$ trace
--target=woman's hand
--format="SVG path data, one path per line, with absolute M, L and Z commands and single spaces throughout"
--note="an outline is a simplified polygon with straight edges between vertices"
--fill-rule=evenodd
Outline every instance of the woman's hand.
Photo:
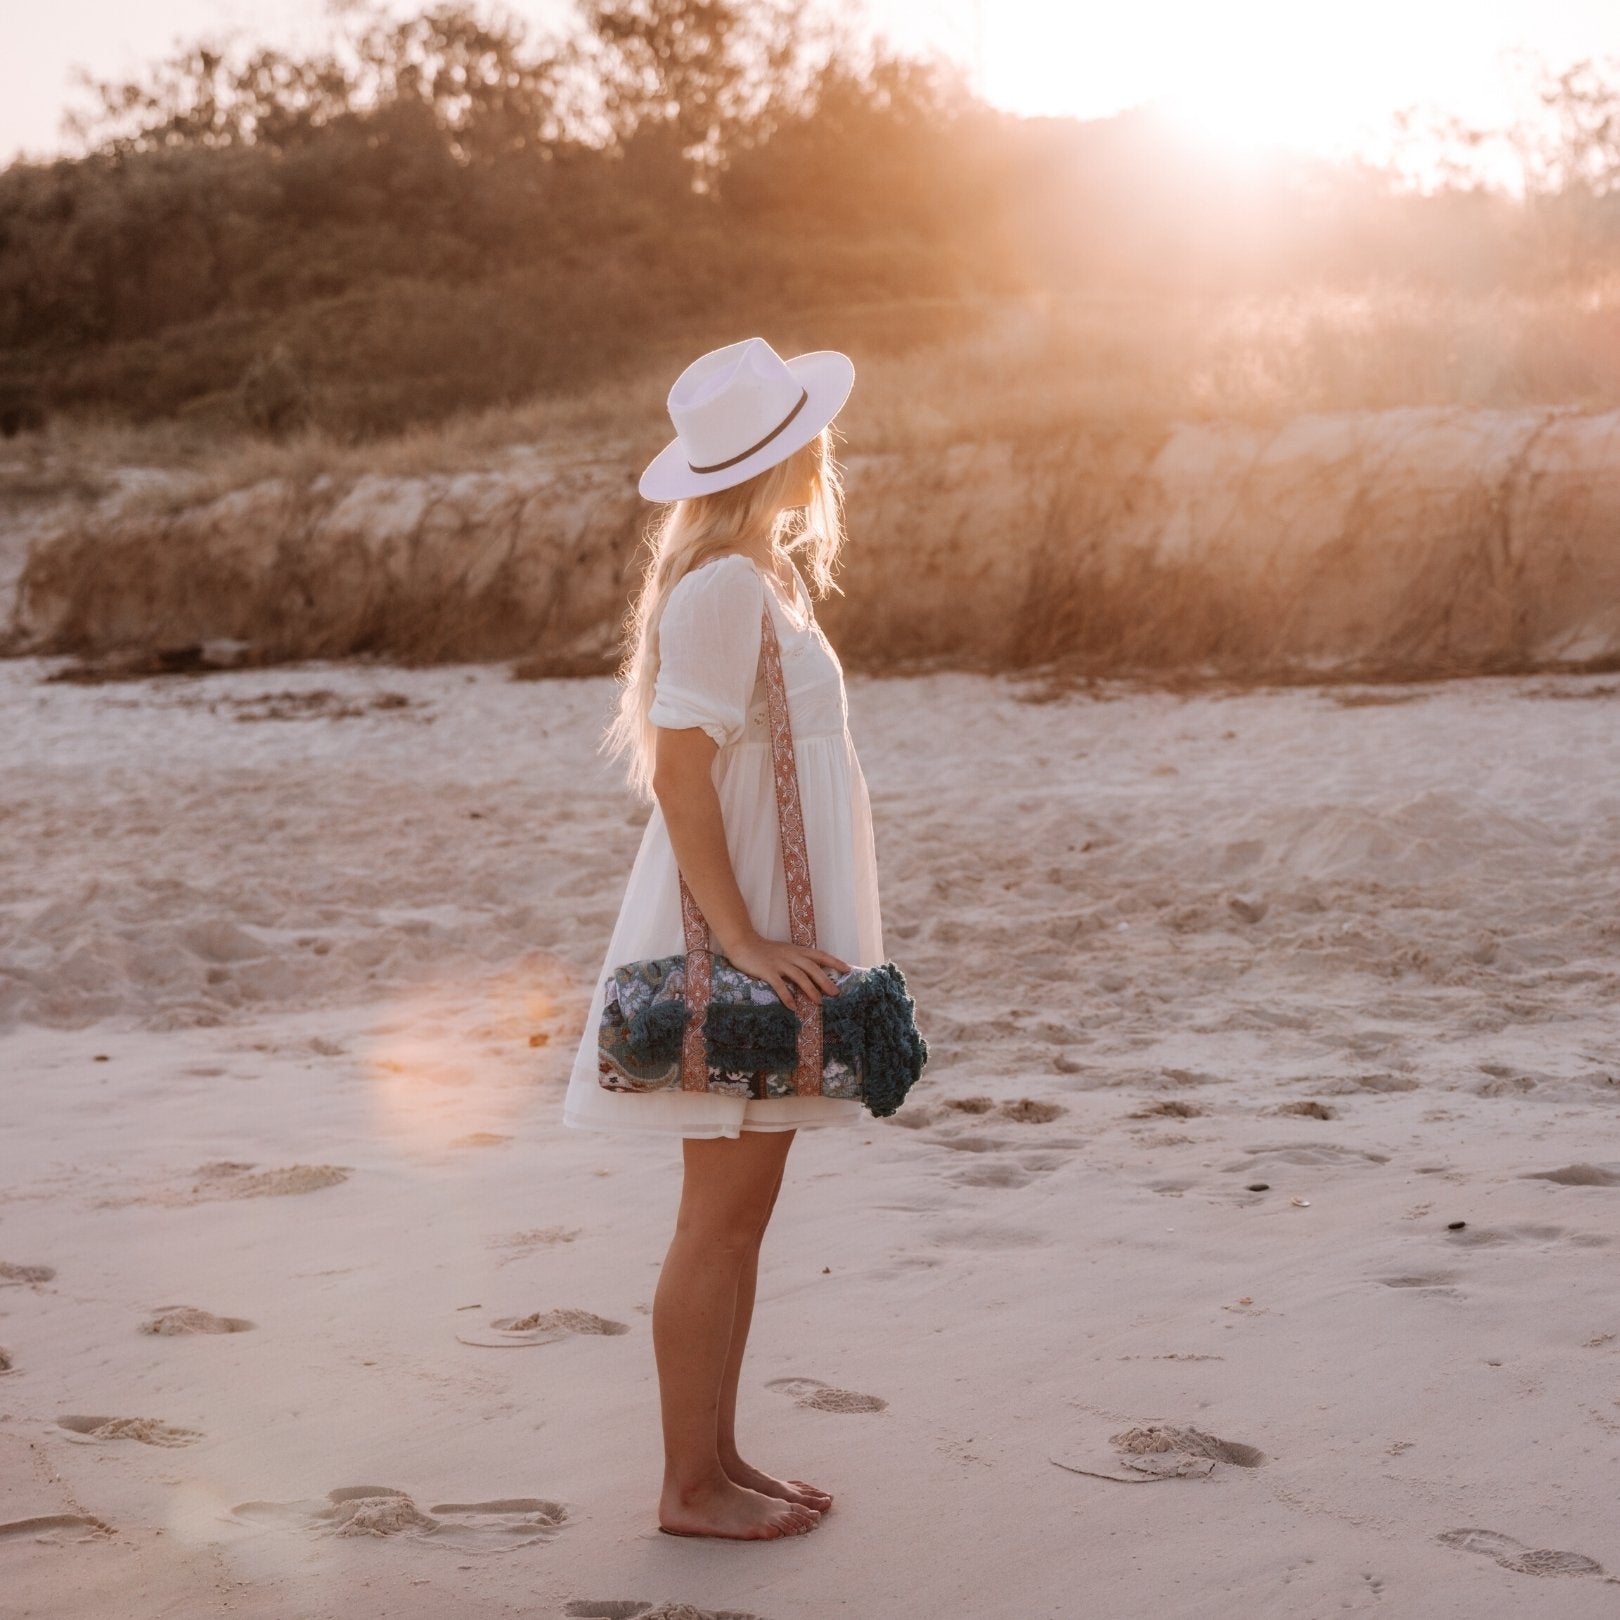
M 742 972 L 769 983 L 784 1005 L 796 1009 L 796 998 L 788 993 L 790 984 L 807 995 L 818 1006 L 824 995 L 837 995 L 829 970 L 849 972 L 852 966 L 830 952 L 785 941 L 767 939 L 755 933 L 724 952 L 727 959 Z

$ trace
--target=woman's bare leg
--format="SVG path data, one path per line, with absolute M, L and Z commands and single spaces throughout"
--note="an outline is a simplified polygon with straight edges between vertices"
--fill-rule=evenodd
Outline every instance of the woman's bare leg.
M 653 1340 L 661 1393 L 665 1470 L 658 1514 L 662 1528 L 693 1534 L 745 1539 L 770 1538 L 811 1530 L 820 1519 L 817 1510 L 736 1484 L 726 1473 L 719 1455 L 719 1410 L 744 1266 L 756 1249 L 794 1132 L 744 1132 L 737 1138 L 685 1139 L 683 1187 L 676 1225 L 654 1296 Z
M 740 1275 L 729 1353 L 721 1389 L 718 1419 L 718 1446 L 721 1463 L 728 1477 L 736 1483 L 784 1500 L 802 1502 L 822 1512 L 829 1508 L 833 1499 L 830 1494 L 801 1480 L 783 1480 L 747 1464 L 738 1453 L 736 1435 L 736 1406 L 742 1366 L 754 1303 L 761 1243 L 783 1181 L 780 1170 L 764 1218 Z

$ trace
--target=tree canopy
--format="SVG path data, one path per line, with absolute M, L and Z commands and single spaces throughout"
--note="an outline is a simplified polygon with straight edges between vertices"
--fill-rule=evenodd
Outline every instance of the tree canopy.
M 371 0 L 346 0 L 324 45 L 306 52 L 191 43 L 127 81 L 90 82 L 73 125 L 77 154 L 0 173 L 0 368 L 53 407 L 98 403 L 142 416 L 237 408 L 245 377 L 305 378 L 328 427 L 360 435 L 592 381 L 623 367 L 776 323 L 834 344 L 869 310 L 863 342 L 908 344 L 982 298 L 1281 288 L 1382 277 L 1512 284 L 1612 258 L 1620 233 L 1620 90 L 1589 63 L 1547 80 L 1538 137 L 1520 136 L 1526 197 L 1509 203 L 1464 172 L 1490 136 L 1452 124 L 1442 132 L 1457 169 L 1442 197 L 1415 198 L 1388 173 L 1296 163 L 1236 174 L 1142 112 L 1094 122 L 1015 118 L 975 100 L 957 68 L 858 38 L 811 0 L 579 0 L 568 30 L 543 36 L 514 14 L 449 0 L 401 20 Z

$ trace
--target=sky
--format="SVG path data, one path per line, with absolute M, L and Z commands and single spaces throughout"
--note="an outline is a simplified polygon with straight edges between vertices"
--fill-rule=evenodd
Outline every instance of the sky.
M 1416 104 L 1439 105 L 1474 120 L 1497 125 L 1511 117 L 1528 78 L 1518 51 L 1530 51 L 1559 69 L 1586 56 L 1620 61 L 1620 0 L 1358 0 L 1354 7 L 1309 0 L 902 0 L 866 0 L 854 10 L 905 49 L 939 49 L 961 61 L 982 96 L 1015 112 L 1099 117 L 1147 102 L 1160 105 L 1202 137 L 1241 149 L 1270 144 L 1335 155 L 1373 147 L 1395 109 Z M 0 161 L 60 150 L 62 113 L 76 100 L 70 72 L 78 64 L 102 78 L 131 76 L 179 42 L 229 31 L 281 45 L 313 42 L 325 27 L 325 0 L 0 0 Z M 507 8 L 553 26 L 568 11 L 567 0 L 507 0 Z

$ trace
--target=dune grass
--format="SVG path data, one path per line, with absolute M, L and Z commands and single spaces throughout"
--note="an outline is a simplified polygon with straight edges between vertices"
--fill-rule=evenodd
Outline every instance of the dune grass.
M 1024 299 L 957 307 L 928 343 L 903 342 L 904 305 L 890 307 L 893 331 L 854 352 L 860 380 L 839 422 L 862 546 L 849 574 L 858 613 L 830 599 L 824 617 L 854 669 L 1060 667 L 1092 679 L 1128 670 L 1184 681 L 1194 672 L 1251 681 L 1304 678 L 1332 666 L 1357 678 L 1413 678 L 1539 667 L 1537 647 L 1585 612 L 1569 581 L 1610 567 L 1591 487 L 1607 455 L 1588 445 L 1543 485 L 1489 447 L 1521 425 L 1479 426 L 1478 466 L 1425 473 L 1407 423 L 1385 417 L 1342 465 L 1325 461 L 1320 490 L 1253 495 L 1232 466 L 1311 413 L 1371 413 L 1400 406 L 1456 408 L 1460 428 L 1486 409 L 1620 410 L 1620 281 L 1574 295 L 1445 297 L 1408 289 L 1220 301 L 1093 297 L 1063 308 Z M 21 572 L 23 594 L 54 626 L 54 649 L 86 653 L 241 637 L 266 660 L 373 653 L 408 659 L 515 658 L 534 675 L 607 672 L 636 534 L 651 511 L 634 497 L 634 473 L 668 438 L 669 360 L 570 396 L 462 416 L 389 438 L 348 444 L 311 430 L 279 441 L 182 425 L 67 418 L 0 450 L 0 509 L 78 508 Z M 1177 427 L 1191 422 L 1241 444 L 1209 464 L 1245 528 L 1177 555 L 1142 539 L 1136 482 Z M 506 470 L 482 493 L 390 490 L 387 481 Z M 768 335 L 788 355 L 838 330 L 824 310 Z M 346 490 L 367 476 L 385 481 L 360 501 L 359 530 L 322 528 Z M 987 537 L 1010 549 L 994 591 L 974 572 Z M 875 334 L 884 310 L 866 305 L 850 325 Z M 1262 537 L 1276 563 L 1257 569 L 1244 556 Z M 397 534 L 396 495 L 418 528 Z M 113 491 L 117 518 L 89 507 Z M 1197 465 L 1188 500 L 1206 501 Z
M 1495 408 L 1558 403 L 1599 410 L 1620 405 L 1620 278 L 1609 277 L 1577 289 L 1531 295 L 1496 291 L 1469 298 L 1389 284 L 1358 293 L 1338 289 L 1208 299 L 1091 295 L 1065 305 L 1042 299 L 963 302 L 948 321 L 923 322 L 909 303 L 799 313 L 766 335 L 783 353 L 838 342 L 841 325 L 871 341 L 842 341 L 856 359 L 860 381 L 839 422 L 849 448 L 862 453 L 926 451 L 957 443 L 1048 438 L 1067 429 L 1091 431 L 1220 419 L 1266 424 L 1305 412 L 1435 405 Z M 614 459 L 635 467 L 669 437 L 663 399 L 680 361 L 662 356 L 658 364 L 572 394 L 459 416 L 389 437 L 353 444 L 312 429 L 278 441 L 183 421 L 132 424 L 103 416 L 62 417 L 0 452 L 0 499 L 90 493 L 115 469 L 142 467 L 174 473 L 191 499 L 270 478 L 447 473 L 506 464 L 514 458 Z M 907 327 L 955 330 L 923 342 L 895 340 Z

